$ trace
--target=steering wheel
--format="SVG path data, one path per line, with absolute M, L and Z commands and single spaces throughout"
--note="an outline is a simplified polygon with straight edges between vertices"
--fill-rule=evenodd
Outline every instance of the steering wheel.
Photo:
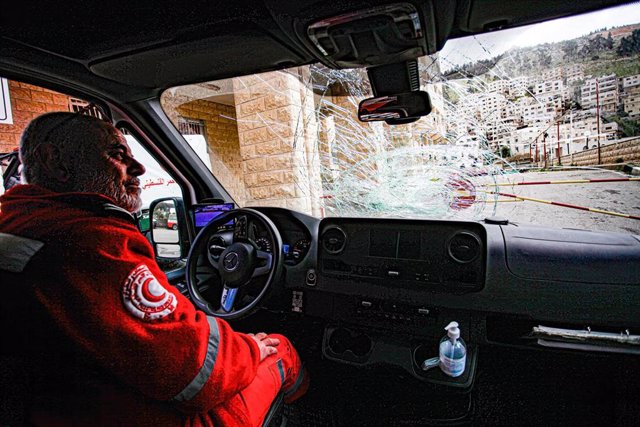
M 278 279 L 282 272 L 282 239 L 276 227 L 268 217 L 253 209 L 244 208 L 227 211 L 215 218 L 200 231 L 189 252 L 186 269 L 186 285 L 192 300 L 197 307 L 209 315 L 229 319 L 244 317 L 251 313 L 264 298 L 274 281 Z M 249 223 L 260 223 L 266 231 L 271 244 L 272 252 L 262 251 L 250 237 Z M 232 241 L 221 245 L 213 238 L 220 235 L 220 226 L 233 222 L 233 234 Z M 206 286 L 219 299 L 219 303 L 210 301 L 204 298 L 200 289 Z M 253 299 L 247 297 L 245 290 L 249 287 L 253 288 L 261 283 L 261 287 Z M 245 298 L 250 301 L 243 304 Z

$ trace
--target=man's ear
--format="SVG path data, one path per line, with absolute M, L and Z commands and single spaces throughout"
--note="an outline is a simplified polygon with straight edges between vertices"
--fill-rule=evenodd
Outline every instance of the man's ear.
M 38 152 L 41 165 L 43 169 L 49 177 L 61 183 L 66 183 L 71 178 L 69 168 L 60 152 L 59 148 L 51 144 L 45 143 L 40 146 Z

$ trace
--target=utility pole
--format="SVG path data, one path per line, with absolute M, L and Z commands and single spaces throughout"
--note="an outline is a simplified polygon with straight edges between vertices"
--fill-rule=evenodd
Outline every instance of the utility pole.
M 596 79 L 596 111 L 597 133 L 597 150 L 598 164 L 601 164 L 601 158 L 600 137 L 600 117 L 599 94 L 599 83 L 597 77 Z
M 543 135 L 543 140 L 544 158 L 544 165 L 546 169 L 547 167 L 547 154 L 546 139 L 548 135 L 545 131 Z
M 561 166 L 561 158 L 560 135 L 560 123 L 558 120 L 557 125 L 557 153 L 558 165 Z
M 589 148 L 589 139 L 590 133 L 588 132 L 587 131 L 585 135 L 586 137 L 586 143 L 585 141 L 586 150 L 590 149 Z
M 574 141 L 573 128 L 573 109 L 571 109 L 570 112 L 570 117 L 569 136 L 569 142 L 567 146 L 567 154 L 569 155 L 571 152 L 571 145 Z
M 536 147 L 535 154 L 535 158 L 536 164 L 539 160 L 538 151 L 539 153 L 538 146 L 538 138 L 536 138 L 535 143 Z

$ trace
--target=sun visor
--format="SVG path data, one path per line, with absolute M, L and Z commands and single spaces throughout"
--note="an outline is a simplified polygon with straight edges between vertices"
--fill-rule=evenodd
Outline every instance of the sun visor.
M 150 49 L 108 59 L 90 64 L 89 68 L 95 75 L 132 85 L 146 87 L 167 87 L 211 79 L 216 79 L 265 71 L 299 63 L 307 62 L 312 58 L 307 58 L 289 49 L 265 32 L 257 30 L 252 32 L 245 31 L 241 34 L 227 34 L 197 40 L 168 44 Z M 243 53 L 242 60 L 238 60 L 238 46 L 242 46 Z

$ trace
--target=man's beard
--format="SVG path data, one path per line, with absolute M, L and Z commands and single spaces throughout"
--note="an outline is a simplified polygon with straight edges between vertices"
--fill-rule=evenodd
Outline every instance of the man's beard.
M 134 194 L 127 191 L 127 185 L 136 184 L 139 189 L 140 182 L 138 178 L 132 178 L 124 182 L 118 181 L 102 171 L 93 170 L 87 172 L 86 176 L 80 173 L 76 175 L 77 191 L 84 192 L 98 193 L 106 196 L 114 200 L 116 205 L 132 213 L 138 211 L 142 205 L 142 200 L 140 196 L 140 190 Z

